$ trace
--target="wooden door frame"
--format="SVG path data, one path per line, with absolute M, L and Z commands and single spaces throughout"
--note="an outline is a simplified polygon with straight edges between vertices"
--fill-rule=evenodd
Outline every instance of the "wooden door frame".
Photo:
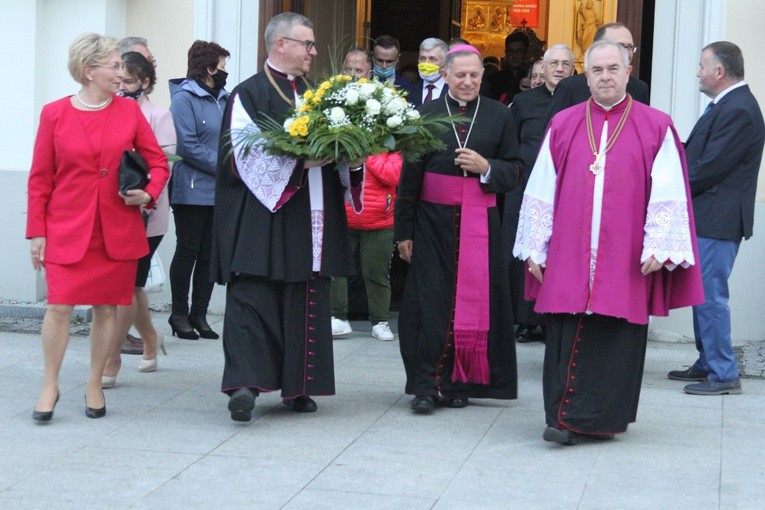
M 260 41 L 263 41 L 263 34 L 268 23 L 274 16 L 283 12 L 293 12 L 305 15 L 306 9 L 306 4 L 307 0 L 260 0 L 259 4 L 260 8 L 259 13 L 259 33 Z M 258 71 L 267 57 L 267 51 L 264 44 L 259 44 L 258 49 Z
M 643 14 L 644 0 L 623 0 L 618 2 L 617 9 L 617 20 L 627 26 L 639 46 L 642 46 L 643 42 L 641 40 L 643 24 Z M 635 58 L 632 63 L 633 68 L 632 72 L 633 76 L 639 76 L 640 70 L 640 58 Z

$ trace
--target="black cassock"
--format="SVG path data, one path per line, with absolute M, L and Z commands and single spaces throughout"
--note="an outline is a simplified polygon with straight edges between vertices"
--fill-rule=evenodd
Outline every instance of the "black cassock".
M 488 209 L 489 249 L 489 297 L 490 315 L 488 341 L 488 356 L 491 382 L 487 385 L 451 381 L 454 356 L 454 322 L 461 207 L 433 203 L 420 200 L 424 171 L 453 176 L 463 176 L 463 171 L 454 162 L 457 137 L 451 128 L 440 136 L 448 147 L 443 151 L 428 154 L 419 162 L 406 162 L 402 171 L 395 210 L 395 237 L 397 241 L 413 239 L 413 256 L 404 292 L 399 319 L 400 348 L 407 376 L 406 393 L 418 395 L 437 395 L 513 399 L 517 397 L 517 369 L 509 288 L 500 229 L 500 219 L 496 206 Z M 482 96 L 469 137 L 470 123 L 478 105 L 478 99 L 468 102 L 463 112 L 455 100 L 446 95 L 421 107 L 421 113 L 447 113 L 446 100 L 452 113 L 462 113 L 464 120 L 453 124 L 461 141 L 487 159 L 491 167 L 489 182 L 480 186 L 486 193 L 503 194 L 518 184 L 521 167 L 518 143 L 507 106 Z M 465 179 L 479 179 L 478 174 L 468 174 Z
M 512 256 L 512 250 L 514 245 L 524 191 L 545 134 L 547 113 L 553 96 L 544 84 L 516 95 L 510 108 L 516 133 L 520 144 L 520 153 L 524 166 L 522 184 L 505 195 L 502 225 L 510 282 L 511 296 L 515 318 L 518 324 L 525 324 L 533 327 L 542 324 L 541 317 L 533 311 L 533 302 L 524 300 L 524 286 L 526 263 Z
M 225 358 L 222 391 L 229 394 L 242 386 L 264 392 L 281 389 L 284 399 L 302 395 L 334 395 L 334 376 L 329 297 L 329 284 L 331 276 L 347 276 L 351 263 L 343 187 L 333 166 L 322 167 L 324 222 L 321 271 L 315 273 L 312 268 L 312 233 L 309 186 L 302 162 L 297 164 L 288 185 L 298 189 L 277 212 L 270 212 L 242 182 L 232 159 L 226 156 L 229 149 L 228 134 L 232 121 L 232 109 L 239 102 L 254 121 L 263 113 L 282 123 L 290 107 L 285 98 L 293 98 L 293 90 L 289 80 L 272 70 L 273 85 L 264 71 L 252 76 L 234 89 L 224 115 L 216 188 L 211 274 L 218 283 L 227 285 L 223 343 Z M 304 81 L 298 77 L 296 85 L 299 95 L 307 88 Z

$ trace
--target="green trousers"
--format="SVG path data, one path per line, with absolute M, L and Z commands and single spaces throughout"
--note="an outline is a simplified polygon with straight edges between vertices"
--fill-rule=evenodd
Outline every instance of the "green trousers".
M 391 296 L 390 273 L 391 259 L 393 251 L 393 228 L 369 231 L 349 229 L 352 253 L 359 251 L 361 273 L 366 291 L 370 322 L 374 325 L 380 322 L 388 321 Z M 337 277 L 332 280 L 330 291 L 332 316 L 347 321 L 348 311 L 348 290 L 347 277 Z

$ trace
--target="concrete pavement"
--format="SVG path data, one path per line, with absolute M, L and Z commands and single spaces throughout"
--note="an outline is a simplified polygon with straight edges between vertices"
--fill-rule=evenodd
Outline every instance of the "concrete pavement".
M 414 415 L 409 409 L 410 397 L 403 394 L 404 375 L 397 343 L 372 340 L 367 323 L 353 322 L 355 334 L 334 342 L 337 396 L 316 398 L 320 410 L 314 414 L 295 414 L 282 405 L 276 393 L 258 397 L 253 422 L 242 424 L 231 421 L 226 409 L 227 397 L 218 392 L 224 358 L 219 340 L 186 341 L 170 337 L 165 314 L 155 313 L 155 322 L 165 334 L 169 356 L 160 356 L 160 371 L 147 374 L 137 372 L 139 356 L 125 356 L 116 388 L 106 391 L 107 417 L 95 421 L 84 417 L 83 393 L 89 355 L 89 338 L 73 335 L 61 374 L 61 399 L 50 424 L 36 425 L 30 417 L 42 382 L 42 358 L 37 334 L 0 332 L 0 509 L 169 508 L 278 508 L 549 509 L 651 509 L 674 508 L 713 509 L 765 508 L 765 379 L 743 379 L 743 395 L 718 397 L 688 396 L 681 391 L 684 383 L 666 380 L 666 372 L 693 361 L 693 345 L 649 343 L 638 421 L 616 439 L 565 447 L 542 442 L 544 419 L 541 401 L 542 343 L 518 345 L 519 399 L 515 401 L 477 400 L 466 409 L 439 409 L 431 416 Z M 221 318 L 210 317 L 214 329 L 221 331 Z

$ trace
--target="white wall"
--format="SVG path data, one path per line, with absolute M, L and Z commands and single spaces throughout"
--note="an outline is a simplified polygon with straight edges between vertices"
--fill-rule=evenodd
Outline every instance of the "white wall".
M 765 103 L 765 64 L 760 57 L 762 42 L 762 23 L 765 19 L 765 3 L 760 0 L 663 0 L 656 3 L 651 105 L 671 114 L 682 140 L 687 137 L 709 99 L 698 91 L 697 68 L 702 48 L 709 43 L 720 40 L 728 40 L 740 46 L 744 55 L 747 81 L 762 107 Z M 765 178 L 760 177 L 758 188 L 758 198 L 755 211 L 754 237 L 742 243 L 730 281 L 730 304 L 732 319 L 732 332 L 734 343 L 765 339 L 765 281 L 762 270 L 762 262 L 765 258 Z M 657 330 L 669 331 L 693 338 L 690 308 L 672 312 L 669 318 L 653 318 L 651 328 Z
M 3 55 L 10 78 L 0 81 L 0 97 L 4 97 L 2 121 L 0 125 L 0 199 L 3 206 L 0 210 L 0 230 L 4 238 L 0 246 L 0 299 L 10 299 L 32 301 L 42 298 L 44 289 L 39 276 L 32 270 L 29 255 L 29 243 L 24 238 L 26 218 L 26 182 L 40 110 L 44 104 L 76 91 L 79 86 L 70 76 L 67 70 L 68 47 L 74 37 L 84 32 L 112 33 L 124 30 L 125 0 L 69 0 L 65 2 L 54 0 L 0 0 L 0 47 L 4 48 Z

